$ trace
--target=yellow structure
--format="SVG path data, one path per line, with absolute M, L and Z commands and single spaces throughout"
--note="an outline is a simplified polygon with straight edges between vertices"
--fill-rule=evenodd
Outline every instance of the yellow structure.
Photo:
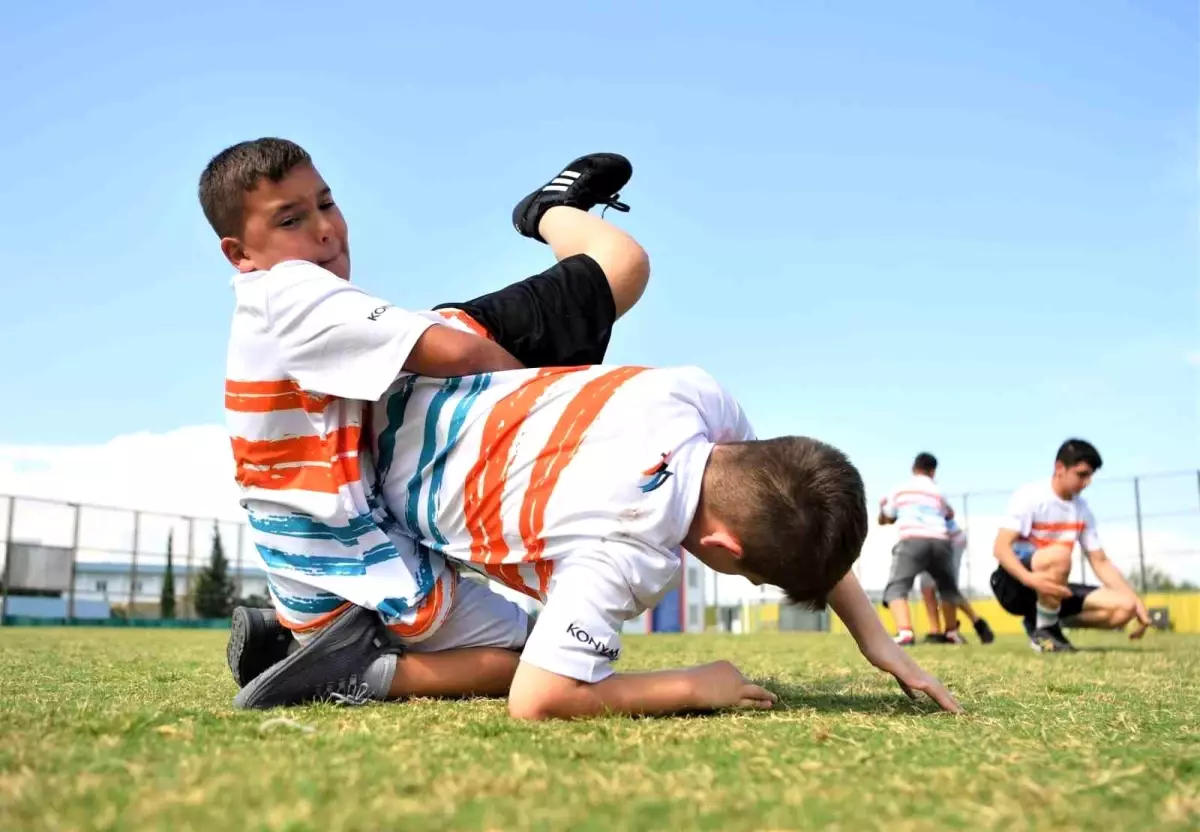
M 1174 592 L 1170 593 L 1149 593 L 1141 597 L 1148 608 L 1167 608 L 1172 631 L 1182 633 L 1200 633 L 1200 592 Z M 1023 634 L 1022 620 L 1003 610 L 994 598 L 972 600 L 972 606 L 978 614 L 986 619 L 997 634 Z M 915 632 L 919 635 L 930 631 L 923 603 L 910 600 Z M 831 614 L 831 632 L 845 633 L 846 629 L 838 617 Z M 890 614 L 881 609 L 884 620 L 891 626 Z M 965 632 L 971 632 L 967 622 L 963 621 Z

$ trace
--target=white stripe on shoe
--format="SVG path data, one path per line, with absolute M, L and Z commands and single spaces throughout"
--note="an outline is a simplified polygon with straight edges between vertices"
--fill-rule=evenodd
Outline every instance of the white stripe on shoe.
M 542 188 L 543 192 L 548 191 L 552 191 L 565 192 L 568 188 L 568 186 L 559 184 L 551 184 Z

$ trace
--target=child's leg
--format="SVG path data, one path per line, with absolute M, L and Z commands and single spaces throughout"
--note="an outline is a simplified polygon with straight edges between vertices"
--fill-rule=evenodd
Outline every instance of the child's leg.
M 467 315 L 476 331 L 491 337 L 527 367 L 587 365 L 603 363 L 613 324 L 639 300 L 649 280 L 649 260 L 641 246 L 623 231 L 586 210 L 602 203 L 626 208 L 616 201 L 616 191 L 624 186 L 632 172 L 625 159 L 609 154 L 595 154 L 572 161 L 560 176 L 522 200 L 514 213 L 514 223 L 521 234 L 550 244 L 558 263 L 543 273 L 465 303 L 443 304 L 436 309 L 456 309 Z
M 650 272 L 649 258 L 644 249 L 624 231 L 598 217 L 578 209 L 564 206 L 549 208 L 539 223 L 539 232 L 551 247 L 557 260 L 561 261 L 580 255 L 589 256 L 599 267 L 609 284 L 615 307 L 615 314 L 618 319 L 630 310 L 641 297 L 647 285 Z

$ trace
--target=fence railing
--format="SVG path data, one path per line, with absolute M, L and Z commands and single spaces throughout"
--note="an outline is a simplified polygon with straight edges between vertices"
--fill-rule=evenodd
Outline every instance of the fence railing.
M 0 600 L 0 622 L 5 615 L 76 619 L 112 617 L 158 618 L 170 540 L 177 618 L 196 618 L 194 598 L 198 575 L 210 562 L 214 533 L 221 539 L 237 597 L 266 597 L 266 581 L 244 521 L 173 514 L 0 494 L 0 530 L 3 534 Z M 1200 470 L 1097 480 L 1086 492 L 1107 555 L 1137 588 L 1161 589 L 1166 579 L 1200 585 Z M 988 578 L 996 565 L 990 547 L 1013 489 L 965 492 L 949 498 L 969 538 L 959 582 L 973 595 L 989 595 Z M 868 590 L 881 590 L 888 571 L 889 546 L 868 546 L 857 569 Z M 1076 557 L 1072 580 L 1093 581 L 1084 558 Z
M 0 564 L 0 622 L 5 616 L 89 619 L 113 617 L 158 618 L 170 546 L 176 618 L 196 618 L 195 591 L 199 574 L 210 564 L 214 534 L 220 538 L 236 597 L 266 596 L 265 578 L 249 540 L 246 523 L 225 518 L 209 518 L 19 496 L 0 496 L 0 527 L 3 531 L 3 560 Z

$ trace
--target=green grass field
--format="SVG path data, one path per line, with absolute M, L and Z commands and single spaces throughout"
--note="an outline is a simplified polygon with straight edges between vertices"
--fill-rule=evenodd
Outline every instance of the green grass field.
M 629 638 L 623 666 L 640 670 L 730 657 L 750 675 L 770 678 L 786 706 L 775 712 L 664 719 L 608 719 L 567 724 L 520 724 L 509 721 L 502 701 L 422 701 L 349 709 L 321 706 L 267 714 L 233 712 L 222 632 L 13 629 L 0 630 L 0 829 L 350 829 L 527 828 L 624 829 L 976 828 L 987 829 L 1194 829 L 1200 826 L 1200 637 L 1152 634 L 1139 646 L 1111 634 L 1077 635 L 1085 654 L 1039 657 L 1016 639 L 986 647 L 919 647 L 914 655 L 948 683 L 970 712 L 956 719 L 909 703 L 889 680 L 866 665 L 846 637 L 792 634 Z

